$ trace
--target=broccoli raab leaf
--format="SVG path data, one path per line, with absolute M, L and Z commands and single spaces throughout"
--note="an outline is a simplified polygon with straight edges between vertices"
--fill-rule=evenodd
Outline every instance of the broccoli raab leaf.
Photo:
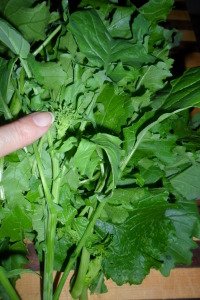
M 28 42 L 24 39 L 22 35 L 18 32 L 8 23 L 5 20 L 1 19 L 0 20 L 0 41 L 5 45 L 12 51 L 17 55 L 23 58 L 27 58 L 28 54 L 29 54 L 30 46 Z
M 159 22 L 165 20 L 173 5 L 173 0 L 151 0 L 137 8 L 128 0 L 126 5 L 119 5 L 118 1 L 100 1 L 82 0 L 77 7 L 73 1 L 62 1 L 60 6 L 56 1 L 12 0 L 2 0 L 0 10 L 0 107 L 1 123 L 36 111 L 51 111 L 55 117 L 54 123 L 47 134 L 34 144 L 0 159 L 0 280 L 0 297 L 18 299 L 12 286 L 25 266 L 36 270 L 36 263 L 32 267 L 28 244 L 33 245 L 34 261 L 40 261 L 40 267 L 43 278 L 42 299 L 47 300 L 58 300 L 65 281 L 71 270 L 75 269 L 70 288 L 73 298 L 85 299 L 88 287 L 93 292 L 106 292 L 104 278 L 110 278 L 120 285 L 126 283 L 139 284 L 153 267 L 166 276 L 176 264 L 190 264 L 195 243 L 193 237 L 200 237 L 200 221 L 195 201 L 200 195 L 198 180 L 200 171 L 199 122 L 192 129 L 188 108 L 200 105 L 200 68 L 189 69 L 179 78 L 171 80 L 173 60 L 169 55 L 170 48 L 177 45 L 178 35 L 176 30 L 163 28 Z M 53 295 L 53 270 L 65 272 Z M 5 147 L 1 139 L 0 147 Z
M 176 190 L 182 195 L 188 199 L 199 199 L 200 197 L 200 190 L 199 186 L 198 181 L 200 170 L 200 164 L 198 163 L 194 165 L 193 165 L 187 169 L 182 172 L 171 179 L 171 183 L 175 190 Z
M 16 27 L 19 28 L 18 29 L 29 42 L 45 39 L 46 34 L 45 33 L 46 26 L 48 25 L 50 19 L 50 15 L 49 10 L 44 1 L 43 2 L 33 7 L 32 6 L 35 1 L 29 0 L 24 1 L 18 0 L 3 0 L 1 3 L 0 11 L 4 18 L 6 19 Z
M 149 272 L 151 268 L 160 269 L 164 274 L 168 273 L 168 269 L 176 263 L 187 263 L 188 261 L 184 254 L 188 253 L 188 248 L 195 248 L 195 243 L 188 238 L 188 233 L 194 234 L 193 228 L 198 225 L 198 218 L 194 210 L 195 204 L 189 206 L 183 202 L 171 204 L 168 193 L 161 189 L 149 191 L 144 189 L 129 189 L 125 190 L 116 190 L 117 201 L 115 201 L 115 192 L 110 200 L 113 206 L 125 206 L 123 202 L 129 202 L 129 215 L 125 221 L 120 225 L 107 223 L 99 222 L 98 225 L 105 233 L 108 226 L 113 235 L 113 239 L 107 251 L 104 261 L 104 269 L 107 277 L 112 278 L 117 284 L 121 285 L 126 282 L 137 284 L 141 283 L 144 278 Z M 175 251 L 181 239 L 182 250 L 177 257 Z M 184 227 L 182 236 L 179 235 Z M 183 226 L 183 219 L 185 221 Z M 173 239 L 173 246 L 171 242 Z
M 91 63 L 98 66 L 104 65 L 105 70 L 111 62 L 115 62 L 119 60 L 128 65 L 139 66 L 145 63 L 149 63 L 154 61 L 154 58 L 150 55 L 147 52 L 143 45 L 133 44 L 128 41 L 121 39 L 113 39 L 102 22 L 100 18 L 97 13 L 93 10 L 87 10 L 84 12 L 77 12 L 72 15 L 70 19 L 70 31 L 74 34 L 79 46 L 81 51 L 85 54 L 89 61 Z M 85 35 L 85 30 L 87 30 L 89 34 Z
M 164 0 L 160 1 L 156 0 L 150 0 L 144 5 L 140 8 L 140 12 L 146 19 L 152 21 L 150 22 L 155 22 L 163 20 L 167 20 L 166 19 L 170 11 L 173 4 L 173 0 Z

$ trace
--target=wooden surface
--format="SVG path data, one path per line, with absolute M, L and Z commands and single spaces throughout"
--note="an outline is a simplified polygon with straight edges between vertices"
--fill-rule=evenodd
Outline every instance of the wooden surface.
M 124 285 L 120 287 L 117 286 L 113 283 L 110 280 L 106 282 L 109 292 L 107 294 L 97 295 L 93 295 L 89 296 L 89 300 L 142 300 L 146 299 L 150 300 L 163 299 L 200 299 L 200 268 L 177 268 L 172 271 L 170 276 L 166 278 L 161 275 L 158 271 L 152 270 L 149 276 L 148 275 L 141 285 L 136 286 Z M 17 289 L 22 300 L 40 300 L 40 280 L 39 276 L 30 274 L 26 274 L 17 283 Z M 64 289 L 60 300 L 71 300 L 68 290 L 68 281 Z
M 185 10 L 173 10 L 170 14 L 168 18 L 170 20 L 176 20 L 178 19 L 180 21 L 185 21 L 190 20 L 190 17 L 187 11 Z
M 200 66 L 200 53 L 198 52 L 194 52 L 187 54 L 185 57 L 185 64 L 186 68 L 190 68 L 198 66 Z
M 175 3 L 175 7 L 174 9 L 169 16 L 168 20 L 171 27 L 173 27 L 181 31 L 182 33 L 182 40 L 179 47 L 175 50 L 176 53 L 175 60 L 177 59 L 181 62 L 177 62 L 183 65 L 182 66 L 182 67 L 189 68 L 193 67 L 200 66 L 200 54 L 199 50 L 200 46 L 200 41 L 197 42 L 197 41 L 193 28 L 190 16 L 187 10 L 186 9 L 186 4 L 184 0 L 176 0 Z M 183 69 L 181 69 L 182 73 Z

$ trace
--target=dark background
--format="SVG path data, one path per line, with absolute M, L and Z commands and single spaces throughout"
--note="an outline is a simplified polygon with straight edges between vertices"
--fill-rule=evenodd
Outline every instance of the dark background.
M 198 47 L 200 52 L 200 1 L 198 0 L 186 0 L 186 3 L 188 11 L 190 14 L 193 27 L 193 29 L 197 38 Z

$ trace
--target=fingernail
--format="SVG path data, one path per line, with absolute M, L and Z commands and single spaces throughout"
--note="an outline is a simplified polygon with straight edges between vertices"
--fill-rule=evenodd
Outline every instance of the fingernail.
M 38 126 L 41 127 L 45 127 L 51 125 L 54 121 L 54 115 L 50 112 L 42 112 L 38 113 L 34 113 L 32 117 L 33 121 L 37 127 Z

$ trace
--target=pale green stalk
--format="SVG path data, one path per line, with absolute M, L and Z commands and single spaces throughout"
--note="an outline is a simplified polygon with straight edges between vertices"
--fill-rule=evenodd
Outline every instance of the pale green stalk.
M 28 78 L 31 78 L 32 76 L 32 74 L 29 68 L 27 61 L 24 59 L 20 58 L 21 65 L 22 65 L 25 71 Z
M 53 296 L 53 277 L 54 257 L 54 252 L 55 238 L 57 219 L 57 214 L 48 212 L 47 226 L 46 231 L 46 243 L 45 254 L 44 267 L 43 288 L 43 300 L 51 300 Z
M 86 247 L 83 247 L 81 255 L 80 264 L 78 269 L 78 273 L 76 277 L 75 282 L 72 289 L 71 294 L 72 298 L 74 299 L 78 299 L 82 294 L 85 287 L 85 281 L 86 273 L 87 273 L 90 260 L 90 254 L 87 250 Z
M 42 162 L 38 149 L 36 143 L 32 145 L 34 150 L 37 163 L 39 172 L 43 187 L 48 207 L 48 209 L 53 211 L 54 209 L 52 199 L 52 198 L 47 182 L 44 173 Z
M 20 299 L 17 293 L 10 282 L 6 275 L 6 273 L 3 267 L 0 266 L 0 282 L 1 284 L 4 288 L 6 290 L 7 294 L 11 300 L 20 300 Z
M 55 232 L 57 220 L 57 216 L 56 211 L 54 207 L 52 196 L 45 178 L 42 162 L 38 148 L 36 144 L 34 144 L 33 147 L 41 180 L 47 204 L 47 209 L 48 217 L 47 215 L 46 234 L 46 242 L 45 255 L 43 286 L 43 300 L 51 300 L 53 295 L 53 276 L 54 254 L 54 248 Z M 21 59 L 21 62 L 24 69 L 26 73 L 29 79 L 32 75 L 28 66 L 27 62 Z
M 59 25 L 59 26 L 55 28 L 55 29 L 47 38 L 33 53 L 34 57 L 35 56 L 41 52 L 47 45 L 52 39 L 61 29 L 61 25 Z
M 48 215 L 46 233 L 46 238 L 45 261 L 44 267 L 43 290 L 43 300 L 51 300 L 53 296 L 53 277 L 54 263 L 55 241 L 57 221 L 57 212 L 54 210 L 48 210 Z M 52 179 L 52 198 L 53 196 L 52 205 L 53 205 L 58 203 L 59 199 L 60 184 L 61 182 L 62 176 L 59 176 L 60 171 L 59 166 L 59 162 L 58 158 L 55 157 L 54 154 L 53 150 L 51 150 L 50 155 L 51 155 L 52 165 L 52 170 L 53 174 Z M 52 148 L 53 144 L 52 138 L 50 132 L 48 132 L 48 140 L 50 148 Z
M 35 143 L 33 146 L 37 163 L 39 172 L 43 187 L 44 193 L 46 198 L 48 215 L 47 219 L 46 232 L 46 238 L 45 259 L 44 275 L 43 284 L 43 300 L 50 300 L 52 299 L 53 289 L 53 270 L 52 272 L 53 267 L 54 253 L 54 249 L 52 246 L 53 241 L 55 234 L 52 229 L 56 227 L 54 225 L 56 221 L 56 212 L 54 208 L 53 203 L 52 197 L 45 177 L 41 158 L 37 147 Z
M 88 238 L 93 230 L 94 226 L 102 211 L 106 203 L 106 201 L 102 202 L 100 202 L 92 217 L 90 222 L 77 246 L 72 255 L 71 255 L 67 265 L 61 278 L 54 295 L 53 300 L 59 300 L 59 298 L 69 273 L 73 267 L 76 261 L 76 260 L 82 249 L 85 245 Z
M 79 300 L 88 300 L 88 288 L 89 287 L 85 286 L 82 291 L 81 296 L 80 294 Z
M 59 161 L 54 156 L 51 151 L 52 166 L 52 170 L 53 174 L 52 179 L 52 190 L 49 189 L 44 173 L 42 162 L 39 151 L 38 152 L 38 148 L 35 143 L 33 146 L 37 163 L 40 176 L 47 204 L 47 211 L 48 217 L 47 215 L 46 230 L 46 242 L 44 270 L 43 287 L 43 300 L 51 300 L 53 295 L 53 279 L 54 257 L 54 249 L 55 239 L 57 220 L 57 215 L 56 210 L 53 203 L 58 203 L 59 195 L 59 189 L 61 181 L 61 178 L 58 178 L 60 170 L 59 169 Z M 33 53 L 35 57 L 52 39 L 61 29 L 61 25 L 59 25 L 47 38 Z M 22 65 L 25 71 L 28 78 L 32 78 L 32 75 L 26 60 L 20 59 Z M 52 139 L 50 134 L 48 132 L 48 138 L 49 146 L 52 147 Z
M 44 191 L 45 196 L 47 201 L 48 213 L 46 228 L 46 238 L 45 261 L 44 267 L 43 290 L 43 300 L 51 300 L 53 296 L 53 278 L 54 260 L 55 240 L 57 220 L 57 213 L 54 204 L 58 204 L 59 196 L 60 186 L 63 174 L 60 174 L 59 163 L 58 158 L 54 156 L 53 150 L 50 151 L 52 162 L 52 193 L 50 191 L 45 178 L 41 158 L 38 149 L 36 145 L 34 145 L 34 149 L 38 167 Z M 48 140 L 50 148 L 52 149 L 53 143 L 50 131 L 47 135 L 48 136 Z M 65 169 L 63 168 L 63 173 Z

